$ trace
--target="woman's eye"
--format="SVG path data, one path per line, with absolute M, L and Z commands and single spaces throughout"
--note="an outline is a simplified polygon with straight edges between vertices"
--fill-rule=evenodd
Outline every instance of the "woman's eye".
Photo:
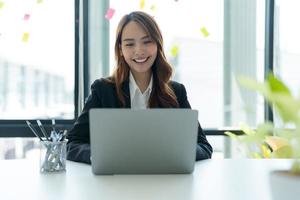
M 144 41 L 144 44 L 148 44 L 153 42 L 150 40 L 146 41 Z
M 126 44 L 124 45 L 126 46 L 130 46 L 128 47 L 135 45 L 132 43 L 128 43 Z

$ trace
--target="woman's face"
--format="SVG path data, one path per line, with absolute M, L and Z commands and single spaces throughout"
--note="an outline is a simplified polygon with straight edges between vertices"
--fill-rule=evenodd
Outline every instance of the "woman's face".
M 128 65 L 129 65 L 130 69 L 134 75 L 142 74 L 147 73 L 145 74 L 151 73 L 151 68 L 156 58 L 157 54 L 157 45 L 156 43 L 137 22 L 131 21 L 124 28 L 121 37 L 121 54 L 124 58 Z

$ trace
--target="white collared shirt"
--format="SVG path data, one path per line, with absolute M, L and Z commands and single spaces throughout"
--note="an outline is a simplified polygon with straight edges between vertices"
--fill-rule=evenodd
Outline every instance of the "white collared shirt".
M 153 80 L 153 76 L 151 75 L 150 83 L 149 84 L 146 90 L 142 93 L 135 80 L 131 72 L 130 71 L 129 80 L 129 85 L 131 104 L 131 108 L 134 109 L 147 109 L 150 96 L 152 90 Z

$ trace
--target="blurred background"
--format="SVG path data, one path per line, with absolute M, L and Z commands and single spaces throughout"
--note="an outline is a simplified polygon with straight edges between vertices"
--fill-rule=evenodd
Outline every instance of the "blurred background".
M 90 84 L 97 78 L 108 76 L 115 66 L 114 55 L 114 43 L 117 24 L 123 15 L 136 10 L 142 10 L 152 15 L 161 28 L 164 39 L 164 48 L 168 61 L 172 64 L 175 73 L 173 79 L 185 84 L 191 107 L 199 111 L 199 121 L 215 151 L 213 158 L 223 158 L 240 157 L 233 142 L 222 134 L 227 130 L 239 130 L 239 125 L 242 121 L 254 127 L 266 119 L 264 101 L 260 96 L 239 86 L 236 80 L 238 76 L 243 75 L 263 81 L 266 74 L 266 69 L 271 68 L 292 90 L 295 95 L 299 95 L 300 81 L 298 77 L 300 62 L 300 44 L 299 40 L 300 30 L 295 24 L 295 19 L 300 18 L 300 2 L 291 0 L 274 0 L 274 15 L 268 15 L 268 0 L 216 0 L 212 1 L 202 0 L 95 0 L 0 0 L 0 159 L 26 158 L 35 155 L 38 142 L 25 125 L 25 120 L 43 119 L 46 127 L 50 125 L 50 119 L 56 119 L 61 125 L 70 128 L 81 109 L 85 99 L 89 93 Z M 273 49 L 272 66 L 266 66 L 266 41 L 273 37 Z M 267 23 L 270 19 L 274 21 L 272 33 L 266 32 Z M 274 123 L 281 123 L 274 114 Z

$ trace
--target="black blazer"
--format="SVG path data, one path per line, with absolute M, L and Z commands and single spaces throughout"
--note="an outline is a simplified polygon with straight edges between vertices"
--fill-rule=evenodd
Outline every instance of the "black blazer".
M 90 146 L 89 123 L 89 110 L 92 108 L 121 108 L 121 104 L 117 97 L 115 85 L 110 83 L 103 79 L 98 79 L 91 85 L 91 93 L 88 98 L 85 104 L 82 112 L 75 123 L 73 127 L 70 131 L 68 135 L 67 154 L 67 159 L 74 161 L 87 163 L 91 163 L 90 156 Z M 198 137 L 197 141 L 196 160 L 199 160 L 211 158 L 212 151 L 212 147 L 208 142 L 199 123 L 198 128 Z M 177 98 L 180 108 L 191 108 L 187 98 L 185 87 L 181 84 L 174 81 L 172 81 L 171 84 Z M 122 86 L 122 89 L 124 93 L 126 105 L 125 108 L 131 108 L 129 86 L 129 81 L 125 81 Z

